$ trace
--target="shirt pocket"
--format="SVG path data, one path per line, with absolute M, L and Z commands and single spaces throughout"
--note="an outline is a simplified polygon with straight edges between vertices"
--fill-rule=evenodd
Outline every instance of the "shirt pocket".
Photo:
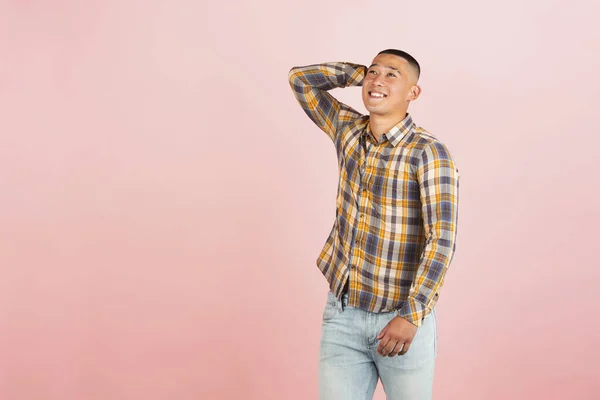
M 396 232 L 399 226 L 402 221 L 403 209 L 401 182 L 394 179 L 387 179 L 375 178 L 372 188 L 372 198 L 375 215 L 379 218 L 380 228 L 387 232 Z
M 408 225 L 415 223 L 415 217 L 420 217 L 420 196 L 418 183 L 411 176 L 407 170 L 400 169 L 393 173 L 387 173 L 373 179 L 371 187 L 373 206 L 376 213 L 380 220 L 382 229 L 387 232 L 399 233 L 405 231 Z

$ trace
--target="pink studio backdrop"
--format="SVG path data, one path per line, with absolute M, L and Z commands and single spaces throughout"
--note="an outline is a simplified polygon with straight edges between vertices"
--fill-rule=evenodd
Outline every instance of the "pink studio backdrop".
M 410 51 L 423 64 L 422 97 L 409 108 L 416 121 L 448 145 L 461 171 L 458 248 L 439 301 L 439 349 L 434 396 L 436 400 L 557 399 L 600 399 L 600 336 L 598 234 L 600 194 L 598 163 L 600 37 L 597 22 L 600 7 L 596 1 L 413 2 L 387 1 L 221 2 L 112 0 L 106 1 L 0 1 L 0 396 L 0 400 L 316 399 L 321 314 L 328 287 L 314 263 L 333 221 L 337 175 L 334 147 L 300 110 L 287 84 L 290 67 L 326 61 L 370 62 L 379 50 L 392 47 Z M 333 91 L 335 95 L 364 112 L 358 88 Z M 375 399 L 385 399 L 380 386 Z

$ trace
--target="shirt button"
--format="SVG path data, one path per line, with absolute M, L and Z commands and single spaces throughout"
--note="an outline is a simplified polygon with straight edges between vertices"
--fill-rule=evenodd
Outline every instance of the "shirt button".
M 360 219 L 363 219 L 364 218 L 364 214 L 360 214 Z

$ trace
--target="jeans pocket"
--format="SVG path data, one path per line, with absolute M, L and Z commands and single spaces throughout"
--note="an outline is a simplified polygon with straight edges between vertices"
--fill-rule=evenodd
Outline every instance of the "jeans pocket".
M 323 312 L 323 316 L 322 317 L 323 321 L 328 321 L 332 319 L 337 315 L 338 311 L 338 300 L 333 293 L 329 292 L 327 298 L 326 304 Z

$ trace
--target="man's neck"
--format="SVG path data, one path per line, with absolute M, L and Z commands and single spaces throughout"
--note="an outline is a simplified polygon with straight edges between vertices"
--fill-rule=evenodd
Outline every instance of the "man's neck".
M 400 118 L 397 114 L 393 116 L 370 115 L 369 122 L 369 126 L 371 131 L 375 137 L 379 140 L 383 134 L 387 133 L 390 129 L 406 118 L 407 113 L 405 112 L 399 115 L 404 115 Z

